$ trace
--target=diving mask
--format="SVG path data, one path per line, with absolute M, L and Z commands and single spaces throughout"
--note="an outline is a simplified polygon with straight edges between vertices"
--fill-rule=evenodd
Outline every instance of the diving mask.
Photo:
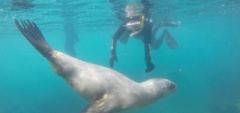
M 143 15 L 141 16 L 134 17 L 132 18 L 128 18 L 127 21 L 126 25 L 126 29 L 132 32 L 130 35 L 133 36 L 141 32 L 143 28 L 144 24 L 144 16 Z

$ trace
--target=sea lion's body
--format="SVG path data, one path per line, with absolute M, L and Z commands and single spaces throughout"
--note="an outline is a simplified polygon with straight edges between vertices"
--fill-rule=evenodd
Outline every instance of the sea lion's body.
M 175 84 L 167 79 L 151 79 L 146 81 L 142 83 L 138 83 L 130 79 L 124 75 L 118 72 L 108 68 L 90 63 L 74 58 L 63 53 L 52 49 L 46 42 L 41 32 L 35 24 L 28 21 L 22 21 L 22 26 L 15 19 L 15 24 L 29 42 L 49 61 L 53 68 L 56 73 L 62 77 L 82 96 L 88 100 L 91 104 L 84 109 L 81 113 L 113 113 L 133 108 L 145 106 L 167 95 L 172 93 L 175 89 Z

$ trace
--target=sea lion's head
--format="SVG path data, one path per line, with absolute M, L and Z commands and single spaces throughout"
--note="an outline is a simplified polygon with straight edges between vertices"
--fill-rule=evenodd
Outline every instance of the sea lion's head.
M 176 91 L 176 84 L 173 82 L 167 79 L 157 78 L 153 78 L 155 79 L 150 79 L 142 83 L 143 87 L 145 87 L 148 93 L 149 92 L 150 92 L 152 99 L 151 97 L 150 101 L 153 100 L 157 100 L 171 94 Z

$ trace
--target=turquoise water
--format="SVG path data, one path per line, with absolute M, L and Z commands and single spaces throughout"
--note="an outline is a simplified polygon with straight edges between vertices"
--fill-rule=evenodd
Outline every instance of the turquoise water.
M 177 91 L 173 94 L 145 108 L 130 111 L 129 113 L 240 113 L 240 50 L 240 35 L 239 31 L 240 21 L 240 0 L 197 0 L 193 1 L 189 0 L 159 0 L 151 0 L 154 5 L 152 10 L 154 21 L 158 22 L 165 16 L 172 20 L 182 22 L 178 27 L 171 28 L 167 28 L 178 42 L 179 48 L 175 50 L 169 49 L 165 42 L 160 49 L 152 52 L 152 59 L 156 67 L 151 73 L 144 73 L 145 67 L 143 45 L 139 40 L 132 39 L 125 45 L 118 43 L 117 52 L 119 62 L 115 64 L 114 69 L 139 82 L 155 77 L 160 77 L 167 78 L 175 82 L 178 87 Z M 22 36 L 13 23 L 13 18 L 24 19 L 28 19 L 36 22 L 43 33 L 46 39 L 53 48 L 65 52 L 64 45 L 65 41 L 64 26 L 64 19 L 71 20 L 79 39 L 75 46 L 77 58 L 90 62 L 104 66 L 109 67 L 108 63 L 110 54 L 110 47 L 111 37 L 122 21 L 116 18 L 116 13 L 122 11 L 128 1 L 121 0 L 112 4 L 104 0 L 81 0 L 83 1 L 72 0 L 65 3 L 63 1 L 53 0 L 32 1 L 33 7 L 28 8 L 18 7 L 13 7 L 10 0 L 0 0 L 0 101 L 0 113 L 79 113 L 88 103 L 74 91 L 65 81 L 54 73 L 49 64 Z M 162 28 L 158 33 L 158 37 L 162 33 Z

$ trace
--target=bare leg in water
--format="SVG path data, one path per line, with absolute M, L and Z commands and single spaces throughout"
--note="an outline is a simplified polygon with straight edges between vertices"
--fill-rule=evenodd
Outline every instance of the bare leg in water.
M 66 21 L 64 22 L 65 26 L 64 25 L 65 29 L 65 49 L 68 54 L 74 57 L 78 56 L 77 55 L 75 51 L 75 48 L 74 47 L 77 41 L 78 41 L 78 37 L 73 27 L 72 23 L 68 22 L 70 21 Z
M 68 10 L 67 6 L 67 2 L 70 0 L 63 0 L 63 13 L 64 23 L 65 39 L 65 49 L 68 54 L 74 57 L 78 56 L 77 55 L 75 51 L 75 48 L 74 47 L 78 40 L 78 36 L 75 30 L 73 25 L 74 25 L 72 21 L 71 12 L 72 11 Z

